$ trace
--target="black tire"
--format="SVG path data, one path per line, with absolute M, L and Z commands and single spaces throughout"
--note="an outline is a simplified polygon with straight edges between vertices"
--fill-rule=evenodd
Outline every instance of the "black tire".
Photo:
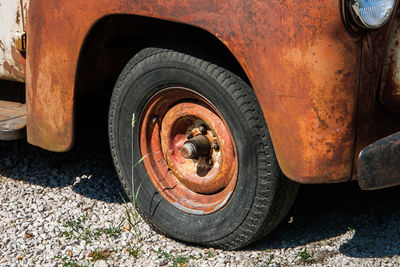
M 109 136 L 113 160 L 120 179 L 129 197 L 133 197 L 133 183 L 136 190 L 140 183 L 140 188 L 136 201 L 136 208 L 145 220 L 156 230 L 170 237 L 187 242 L 227 249 L 236 249 L 247 245 L 263 237 L 275 228 L 286 215 L 296 196 L 298 185 L 284 176 L 277 163 L 265 120 L 252 89 L 238 76 L 223 68 L 177 49 L 157 48 L 146 48 L 133 57 L 124 69 L 118 80 L 112 96 L 109 115 Z M 142 157 L 139 147 L 138 127 L 139 119 L 147 102 L 154 94 L 171 85 L 189 88 L 210 100 L 226 121 L 236 144 L 239 161 L 236 187 L 232 196 L 224 207 L 210 214 L 198 215 L 187 213 L 177 208 L 161 196 L 147 175 L 145 167 L 141 163 L 132 170 L 132 164 L 139 162 Z M 135 114 L 137 128 L 132 131 L 132 114 Z

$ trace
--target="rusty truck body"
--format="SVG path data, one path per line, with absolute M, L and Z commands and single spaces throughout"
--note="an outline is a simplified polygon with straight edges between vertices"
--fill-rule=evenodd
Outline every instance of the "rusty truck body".
M 25 83 L 25 94 L 22 102 L 0 100 L 0 139 L 7 140 L 26 137 L 29 143 L 51 151 L 62 152 L 69 150 L 74 143 L 74 121 L 80 114 L 75 112 L 76 97 L 84 90 L 99 92 L 115 87 L 111 98 L 109 126 L 111 149 L 119 176 L 128 194 L 132 197 L 138 188 L 135 178 L 148 175 L 138 194 L 137 208 L 155 229 L 181 240 L 230 249 L 246 245 L 270 232 L 284 216 L 293 201 L 298 183 L 335 183 L 359 179 L 363 189 L 374 189 L 398 184 L 400 180 L 399 162 L 400 98 L 400 17 L 395 0 L 260 1 L 256 0 L 196 1 L 56 0 L 0 0 L 0 79 Z M 378 11 L 373 17 L 380 22 L 374 25 L 362 8 L 369 4 Z M 142 160 L 142 165 L 131 171 L 133 163 Z

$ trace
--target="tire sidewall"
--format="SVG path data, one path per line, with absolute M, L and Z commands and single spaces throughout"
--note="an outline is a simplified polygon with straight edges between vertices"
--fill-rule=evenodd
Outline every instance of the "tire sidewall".
M 120 166 L 121 176 L 128 192 L 132 197 L 132 180 L 135 185 L 135 190 L 139 188 L 136 204 L 141 213 L 156 227 L 170 236 L 185 241 L 199 243 L 205 243 L 224 238 L 240 226 L 246 218 L 256 195 L 258 176 L 259 161 L 256 150 L 263 149 L 260 137 L 254 136 L 237 100 L 233 98 L 235 87 L 248 86 L 238 78 L 234 84 L 225 82 L 227 76 L 234 75 L 227 71 L 221 72 L 220 68 L 215 67 L 213 71 L 202 68 L 202 64 L 189 64 L 171 56 L 162 58 L 148 58 L 143 61 L 128 65 L 117 85 L 118 93 L 112 103 L 113 115 L 112 130 L 117 162 Z M 216 212 L 205 215 L 199 215 L 189 214 L 175 207 L 161 196 L 148 177 L 143 164 L 139 164 L 132 170 L 131 166 L 140 161 L 141 157 L 139 142 L 139 126 L 144 106 L 153 95 L 163 89 L 171 86 L 177 86 L 189 88 L 203 96 L 218 110 L 228 125 L 236 146 L 237 155 L 239 164 L 237 184 L 233 194 L 227 204 Z M 132 129 L 132 119 L 133 113 L 137 121 Z

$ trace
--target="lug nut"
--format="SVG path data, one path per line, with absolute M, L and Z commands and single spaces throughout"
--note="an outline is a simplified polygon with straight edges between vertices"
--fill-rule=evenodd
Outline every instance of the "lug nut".
M 204 125 L 200 125 L 198 128 L 198 130 L 202 133 L 200 134 L 205 134 L 206 132 L 206 127 Z
M 152 121 L 154 125 L 158 120 L 160 118 L 158 116 L 154 116 Z
M 217 142 L 213 142 L 211 145 L 212 149 L 215 149 L 213 150 L 217 151 L 219 150 L 219 146 Z
M 186 132 L 186 139 L 189 139 L 193 138 L 193 133 L 191 131 L 187 131 L 189 132 Z

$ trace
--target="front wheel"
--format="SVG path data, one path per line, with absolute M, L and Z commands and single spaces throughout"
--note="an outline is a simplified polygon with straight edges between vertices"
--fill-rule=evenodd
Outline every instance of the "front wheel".
M 249 86 L 236 75 L 223 68 L 175 49 L 147 48 L 138 53 L 126 66 L 119 78 L 112 97 L 109 116 L 109 134 L 113 159 L 121 181 L 131 199 L 137 190 L 136 208 L 142 216 L 156 230 L 169 236 L 183 241 L 228 249 L 240 248 L 264 236 L 275 228 L 287 213 L 296 195 L 297 185 L 283 175 L 277 163 L 265 121 L 255 95 Z

